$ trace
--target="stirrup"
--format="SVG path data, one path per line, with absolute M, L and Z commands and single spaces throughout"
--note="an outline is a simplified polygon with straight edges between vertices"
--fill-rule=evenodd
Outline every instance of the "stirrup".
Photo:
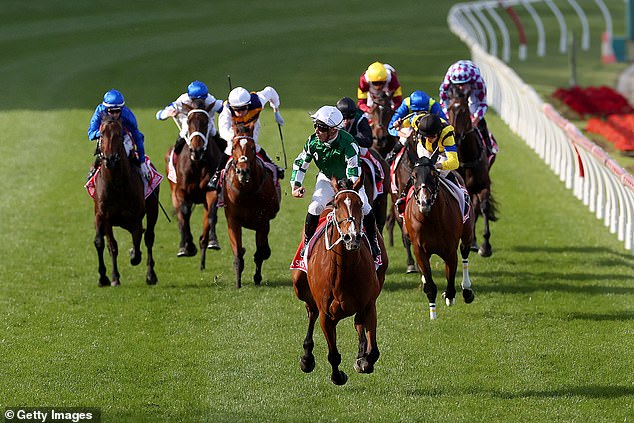
M 303 258 L 304 258 L 307 251 L 309 242 L 304 242 L 304 244 L 300 252 L 300 257 Z
M 276 166 L 277 172 L 277 176 L 279 180 L 284 179 L 285 175 L 285 170 L 282 168 L 278 166 Z

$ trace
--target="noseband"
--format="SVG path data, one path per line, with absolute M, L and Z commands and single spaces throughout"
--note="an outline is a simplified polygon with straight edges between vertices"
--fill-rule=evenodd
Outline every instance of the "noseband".
M 207 128 L 204 134 L 200 131 L 188 132 L 186 140 L 187 144 L 191 150 L 191 142 L 193 137 L 198 136 L 203 139 L 203 150 L 206 150 L 208 143 L 207 133 L 208 133 L 210 125 L 211 125 L 211 121 L 209 113 L 205 110 L 201 109 L 192 109 L 187 113 L 189 123 L 189 117 L 193 114 L 198 113 L 202 113 L 207 116 L 208 120 Z
M 349 216 L 341 220 L 336 220 L 335 210 L 330 212 L 327 217 L 325 242 L 327 251 L 333 248 L 339 243 L 343 241 L 347 242 L 351 241 L 349 233 L 344 233 L 340 225 L 346 222 L 351 222 L 354 228 L 358 227 L 361 228 L 361 224 L 357 225 L 356 219 L 352 215 L 350 208 L 349 199 L 344 200 L 348 206 Z M 327 230 L 330 225 L 334 225 L 339 235 L 336 241 L 332 244 L 329 238 Z M 361 201 L 361 197 L 357 191 L 351 190 L 341 190 L 336 193 L 333 199 L 333 203 L 341 193 L 353 194 L 358 197 L 359 201 Z
M 438 177 L 433 178 L 434 169 L 432 169 L 428 175 L 427 179 L 432 178 L 433 183 L 429 183 L 429 196 L 425 197 L 426 196 L 420 194 L 428 185 L 426 181 L 422 181 L 418 188 L 414 190 L 414 197 L 418 206 L 421 211 L 424 209 L 430 210 L 436 200 L 439 192 L 439 181 Z M 427 166 L 431 166 L 426 164 L 424 165 L 417 165 L 414 167 Z

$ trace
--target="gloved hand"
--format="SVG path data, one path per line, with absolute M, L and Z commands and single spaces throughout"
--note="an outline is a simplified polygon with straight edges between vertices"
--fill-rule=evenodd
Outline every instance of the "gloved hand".
M 149 181 L 150 177 L 150 171 L 146 163 L 145 162 L 140 165 L 140 170 L 142 175 L 145 180 Z
M 284 125 L 284 120 L 281 115 L 279 111 L 276 111 L 274 114 L 275 121 L 281 126 Z

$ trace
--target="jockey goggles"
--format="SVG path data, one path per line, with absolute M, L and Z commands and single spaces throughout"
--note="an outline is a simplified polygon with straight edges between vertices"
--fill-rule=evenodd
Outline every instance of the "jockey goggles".
M 329 126 L 321 122 L 317 122 L 314 122 L 314 128 L 320 131 L 321 132 L 327 132 L 330 128 Z
M 122 109 L 119 107 L 114 107 L 112 108 L 108 108 L 107 111 L 108 114 L 114 114 L 121 113 Z

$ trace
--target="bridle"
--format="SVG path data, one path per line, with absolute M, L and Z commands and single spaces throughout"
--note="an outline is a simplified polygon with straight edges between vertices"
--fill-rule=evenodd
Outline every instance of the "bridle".
M 332 250 L 335 246 L 341 242 L 345 242 L 347 250 L 359 248 L 357 244 L 356 248 L 352 246 L 353 236 L 350 232 L 353 232 L 356 240 L 359 241 L 362 227 L 361 222 L 357 222 L 357 219 L 354 218 L 350 209 L 351 203 L 350 199 L 345 199 L 344 202 L 348 209 L 348 215 L 346 218 L 339 220 L 336 219 L 335 210 L 331 211 L 327 216 L 325 242 L 326 250 Z M 340 194 L 352 194 L 358 197 L 359 201 L 362 201 L 359 193 L 354 190 L 345 189 L 337 192 L 333 199 L 333 204 Z M 333 242 L 329 239 L 328 232 L 328 227 L 333 225 L 336 229 L 339 237 Z M 350 222 L 352 229 L 344 233 L 340 225 L 346 222 Z M 356 230 L 357 226 L 360 230 Z
M 103 153 L 102 145 L 103 143 L 103 135 L 100 135 L 97 148 L 98 152 L 97 156 L 98 160 L 104 162 L 104 166 L 107 168 L 114 168 L 118 164 L 121 159 L 121 156 L 119 151 L 109 153 L 107 155 Z M 112 141 L 116 137 L 120 138 L 121 144 L 120 150 L 125 148 L 123 144 L 123 131 L 118 135 L 113 135 L 111 138 Z M 117 124 L 121 127 L 120 123 L 116 121 L 112 121 L 112 124 Z M 102 131 L 102 129 L 105 124 L 106 123 L 102 123 L 100 130 L 100 134 Z
M 430 171 L 426 176 L 426 177 L 414 190 L 414 197 L 419 209 L 422 213 L 428 213 L 436 200 L 439 192 L 439 180 L 436 169 L 433 167 L 433 163 L 418 163 L 414 166 L 414 170 L 420 167 L 431 167 Z M 428 182 L 429 178 L 432 180 Z
M 188 128 L 186 140 L 187 145 L 191 148 L 191 143 L 193 138 L 197 136 L 201 137 L 203 141 L 203 150 L 207 150 L 208 140 L 207 134 L 211 125 L 211 119 L 209 114 L 206 110 L 202 109 L 192 109 L 187 113 L 188 121 L 190 116 L 196 113 L 203 113 L 208 119 L 207 127 L 205 133 L 198 131 L 190 132 Z

